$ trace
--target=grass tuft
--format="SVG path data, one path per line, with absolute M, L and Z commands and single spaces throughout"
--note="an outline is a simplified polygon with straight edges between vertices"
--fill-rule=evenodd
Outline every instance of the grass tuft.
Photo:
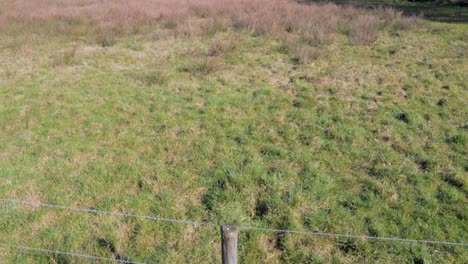
M 239 42 L 232 40 L 234 39 L 214 38 L 216 39 L 211 40 L 209 48 L 208 55 L 209 56 L 213 57 L 222 56 L 235 50 L 236 46 Z
M 348 29 L 349 37 L 352 44 L 357 45 L 366 45 L 371 44 L 376 41 L 379 35 L 379 30 L 382 24 L 381 20 L 377 16 L 371 15 L 360 15 L 350 21 Z
M 143 83 L 148 86 L 155 86 L 155 85 L 159 86 L 163 86 L 167 84 L 169 80 L 169 75 L 160 71 L 149 71 L 143 73 L 133 74 L 133 77 L 137 80 L 141 81 Z
M 79 45 L 75 45 L 73 48 L 65 51 L 63 51 L 53 56 L 52 57 L 52 64 L 54 67 L 63 66 L 67 66 L 71 65 L 75 63 L 77 59 L 76 57 L 76 53 L 78 49 Z
M 201 59 L 190 65 L 177 68 L 181 72 L 185 72 L 190 73 L 194 75 L 198 75 L 205 76 L 212 74 L 221 70 L 224 68 L 224 62 L 220 58 L 212 57 L 208 57 L 210 58 L 205 58 Z

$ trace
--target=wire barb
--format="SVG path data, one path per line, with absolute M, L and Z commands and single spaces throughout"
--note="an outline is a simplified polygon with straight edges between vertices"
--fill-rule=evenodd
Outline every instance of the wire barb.
M 93 256 L 94 255 L 88 255 L 80 253 L 74 253 L 62 251 L 46 249 L 38 248 L 31 247 L 27 246 L 11 244 L 1 243 L 0 241 L 0 247 L 7 247 L 22 250 L 33 251 L 45 253 L 50 253 L 55 254 L 66 255 L 75 257 L 84 258 L 102 261 L 108 261 L 120 263 L 135 264 L 145 264 L 140 262 L 135 262 L 126 260 L 122 260 L 109 258 Z

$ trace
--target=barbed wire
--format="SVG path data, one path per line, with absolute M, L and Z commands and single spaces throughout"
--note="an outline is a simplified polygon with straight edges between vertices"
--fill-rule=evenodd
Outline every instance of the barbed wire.
M 187 220 L 175 219 L 152 216 L 140 215 L 133 214 L 99 210 L 97 209 L 92 209 L 82 208 L 70 206 L 58 205 L 43 203 L 28 201 L 12 199 L 8 199 L 0 198 L 0 201 L 5 202 L 13 203 L 22 204 L 33 206 L 54 208 L 71 210 L 81 212 L 102 214 L 118 216 L 123 217 L 127 217 L 144 219 L 151 220 L 168 222 L 186 224 L 203 225 L 217 227 L 219 225 L 208 222 Z
M 145 263 L 139 262 L 135 262 L 127 260 L 122 260 L 110 258 L 101 257 L 90 255 L 79 253 L 74 253 L 63 251 L 38 248 L 37 248 L 21 245 L 2 243 L 0 241 L 0 247 L 6 247 L 23 250 L 40 252 L 43 253 L 49 253 L 56 254 L 65 255 L 82 258 L 97 260 L 102 261 L 108 261 L 120 263 L 135 264 L 143 264 Z
M 468 243 L 462 242 L 453 242 L 432 240 L 420 239 L 412 239 L 392 237 L 383 237 L 363 235 L 344 234 L 320 232 L 304 231 L 281 229 L 262 228 L 250 226 L 238 226 L 239 229 L 244 230 L 251 230 L 268 232 L 285 233 L 318 236 L 338 237 L 373 240 L 403 242 L 414 243 L 437 244 L 451 246 L 458 246 L 467 247 Z M 188 224 L 203 225 L 213 227 L 218 227 L 222 225 L 214 223 L 198 221 L 175 219 L 152 216 L 136 215 L 134 214 L 122 213 L 92 209 L 81 208 L 70 206 L 58 205 L 13 199 L 0 198 L 0 201 L 4 202 L 22 204 L 33 206 L 45 207 L 71 210 L 80 212 L 95 213 L 119 216 L 124 217 L 131 217 L 152 220 L 159 221 L 163 221 L 181 224 Z
M 456 242 L 451 242 L 431 240 L 413 239 L 400 238 L 390 237 L 382 237 L 363 235 L 342 234 L 332 233 L 318 232 L 304 231 L 290 230 L 278 229 L 260 228 L 249 226 L 238 226 L 239 229 L 244 230 L 252 230 L 270 232 L 282 233 L 299 234 L 317 236 L 339 237 L 359 239 L 378 240 L 389 241 L 404 242 L 415 243 L 438 244 L 450 246 L 460 246 L 467 247 L 468 243 Z

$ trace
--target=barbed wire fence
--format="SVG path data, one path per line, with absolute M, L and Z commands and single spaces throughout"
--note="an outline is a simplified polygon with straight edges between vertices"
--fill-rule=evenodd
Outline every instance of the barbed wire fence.
M 6 198 L 0 198 L 0 203 L 19 204 L 35 207 L 40 207 L 73 211 L 78 212 L 107 215 L 129 218 L 144 219 L 154 221 L 168 222 L 174 224 L 197 225 L 215 228 L 222 227 L 222 230 L 225 230 L 227 226 L 235 228 L 235 233 L 238 230 L 264 232 L 271 232 L 285 234 L 305 235 L 326 237 L 359 239 L 406 243 L 413 243 L 434 244 L 455 247 L 468 247 L 468 243 L 464 242 L 456 242 L 420 239 L 414 239 L 394 237 L 385 237 L 362 235 L 304 231 L 297 230 L 279 229 L 266 228 L 250 226 L 237 226 L 201 221 L 186 220 L 144 215 L 140 215 L 94 209 L 83 208 L 72 206 L 60 205 L 30 201 Z M 22 251 L 30 251 L 48 254 L 56 254 L 98 261 L 104 261 L 118 263 L 127 263 L 142 264 L 142 262 L 134 262 L 134 261 L 96 256 L 80 253 L 32 247 L 24 245 L 12 244 L 0 240 L 0 247 L 14 249 Z M 237 255 L 235 256 L 235 262 L 232 262 L 232 259 L 225 259 L 224 247 L 229 246 L 228 243 L 235 243 L 234 251 L 237 251 L 237 234 L 235 234 L 235 242 L 228 239 L 223 239 L 223 263 L 237 263 Z M 229 257 L 234 257 L 232 254 L 238 254 L 235 252 L 230 252 Z

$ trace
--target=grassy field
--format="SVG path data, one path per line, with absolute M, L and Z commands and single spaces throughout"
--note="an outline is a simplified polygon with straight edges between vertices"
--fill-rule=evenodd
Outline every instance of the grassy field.
M 345 20 L 325 35 L 315 34 L 313 40 L 288 27 L 281 35 L 267 26 L 249 25 L 248 19 L 226 24 L 196 9 L 195 15 L 184 21 L 170 19 L 142 24 L 127 31 L 103 31 L 102 21 L 52 16 L 47 19 L 0 18 L 0 197 L 146 215 L 273 228 L 464 242 L 468 242 L 467 77 L 468 25 L 414 20 L 327 5 L 338 12 L 361 12 L 365 20 Z M 220 261 L 219 229 L 47 209 L 0 203 L 0 242 L 154 263 L 207 263 Z M 420 244 L 398 243 L 241 231 L 239 256 L 242 263 L 468 263 L 467 248 Z M 0 259 L 5 263 L 90 263 L 86 260 L 62 255 L 31 253 L 1 248 Z M 7 13 L 5 5 L 0 6 L 0 13 Z

